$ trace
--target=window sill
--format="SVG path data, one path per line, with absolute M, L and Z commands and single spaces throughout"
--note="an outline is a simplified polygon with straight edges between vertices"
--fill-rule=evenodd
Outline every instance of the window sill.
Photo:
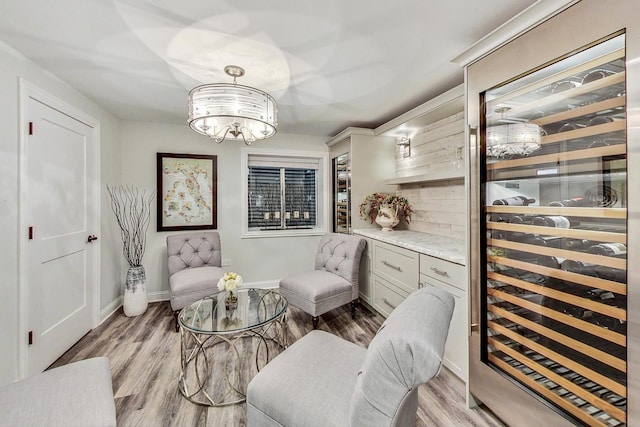
M 292 229 L 275 230 L 255 231 L 245 231 L 241 237 L 242 239 L 265 238 L 290 237 L 317 236 L 326 234 L 327 230 L 318 228 L 296 229 L 292 228 Z

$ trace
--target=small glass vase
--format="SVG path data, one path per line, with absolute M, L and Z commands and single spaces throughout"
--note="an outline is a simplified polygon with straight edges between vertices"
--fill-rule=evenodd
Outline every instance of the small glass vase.
M 238 302 L 237 296 L 232 292 L 234 291 L 228 291 L 225 300 L 225 306 L 227 310 L 232 310 L 237 308 Z

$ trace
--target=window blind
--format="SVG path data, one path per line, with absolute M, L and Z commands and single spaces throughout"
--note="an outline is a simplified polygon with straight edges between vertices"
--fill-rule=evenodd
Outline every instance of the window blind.
M 318 162 L 315 162 L 316 168 L 309 168 L 291 167 L 290 158 L 286 159 L 283 165 L 269 165 L 265 166 L 266 162 L 255 159 L 260 156 L 250 156 L 249 161 L 248 186 L 248 228 L 265 230 L 274 229 L 309 228 L 317 226 L 317 201 L 318 177 L 317 170 Z M 310 164 L 314 163 L 312 159 L 304 159 Z M 304 162 L 296 162 L 292 164 L 298 166 Z

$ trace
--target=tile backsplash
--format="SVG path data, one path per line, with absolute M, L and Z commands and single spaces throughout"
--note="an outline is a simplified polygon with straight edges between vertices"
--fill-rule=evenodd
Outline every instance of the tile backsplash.
M 397 186 L 397 194 L 407 198 L 413 210 L 412 220 L 407 228 L 411 230 L 452 237 L 458 239 L 465 239 L 467 218 L 465 184 L 463 178 L 444 181 L 424 181 Z M 456 156 L 456 149 L 464 146 L 464 111 L 424 127 L 411 139 L 411 157 L 404 158 L 398 149 L 396 156 L 396 177 L 404 177 L 442 172 L 455 167 L 452 161 Z M 464 157 L 464 147 L 457 152 Z M 459 162 L 464 165 L 464 158 Z

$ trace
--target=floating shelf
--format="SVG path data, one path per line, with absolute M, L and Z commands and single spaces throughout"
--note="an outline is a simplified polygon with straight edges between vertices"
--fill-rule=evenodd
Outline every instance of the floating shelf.
M 408 184 L 422 182 L 431 182 L 451 180 L 458 179 L 465 179 L 464 170 L 449 170 L 447 171 L 437 172 L 426 174 L 387 179 L 383 182 L 389 185 L 395 185 Z

